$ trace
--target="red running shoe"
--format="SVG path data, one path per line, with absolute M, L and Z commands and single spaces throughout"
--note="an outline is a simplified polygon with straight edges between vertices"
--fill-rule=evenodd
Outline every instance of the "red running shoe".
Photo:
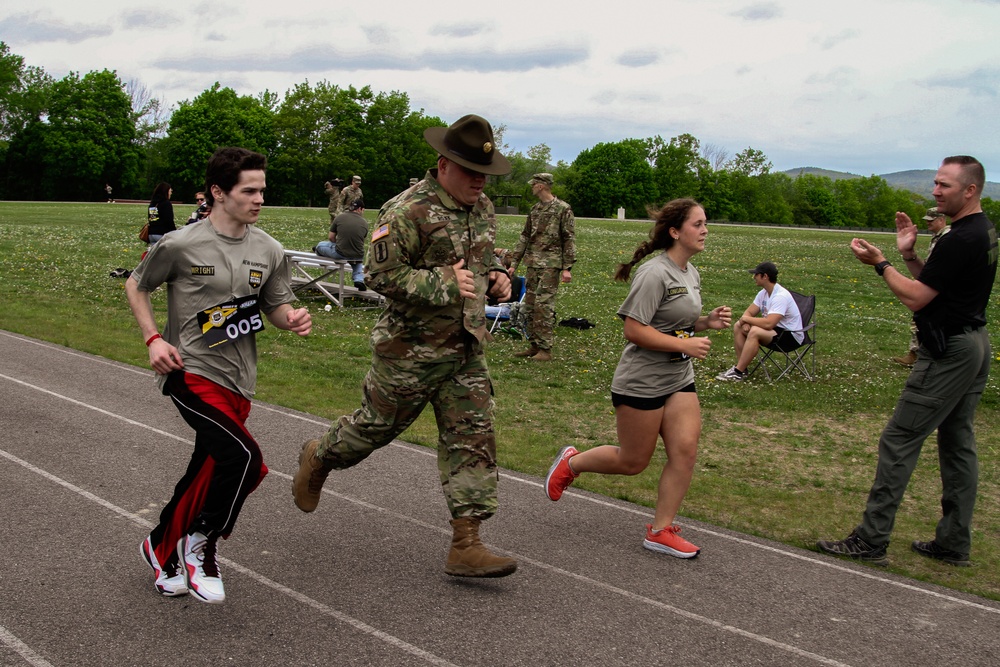
M 545 493 L 551 501 L 558 501 L 564 492 L 578 475 L 569 467 L 569 459 L 580 452 L 574 447 L 568 446 L 561 449 L 549 470 L 545 482 Z
M 646 524 L 646 537 L 642 545 L 648 549 L 685 559 L 697 557 L 700 552 L 700 548 L 692 544 L 679 536 L 681 529 L 677 524 L 668 526 L 659 531 L 653 531 L 651 524 Z

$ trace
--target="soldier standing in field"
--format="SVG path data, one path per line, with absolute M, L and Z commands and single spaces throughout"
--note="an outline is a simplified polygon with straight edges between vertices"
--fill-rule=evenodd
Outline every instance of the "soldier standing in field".
M 482 345 L 486 338 L 485 297 L 510 298 L 510 278 L 493 254 L 496 228 L 493 204 L 482 191 L 487 175 L 509 174 L 510 164 L 496 149 L 491 125 L 480 116 L 466 115 L 447 128 L 427 128 L 424 140 L 439 153 L 436 169 L 430 169 L 423 180 L 383 205 L 369 244 L 366 279 L 368 285 L 387 298 L 387 305 L 372 333 L 373 363 L 362 386 L 362 408 L 340 418 L 321 438 L 304 444 L 292 488 L 295 504 L 306 513 L 316 509 L 324 482 L 331 470 L 353 467 L 398 436 L 418 417 L 428 402 L 433 405 L 439 429 L 438 466 L 454 532 L 445 570 L 448 575 L 470 577 L 504 577 L 516 571 L 517 561 L 491 553 L 479 539 L 479 526 L 497 511 L 496 445 L 492 420 L 492 386 Z
M 358 200 L 363 200 L 363 194 L 360 187 L 361 181 L 361 177 L 357 175 L 353 175 L 351 185 L 343 189 L 340 193 L 338 202 L 337 215 L 344 212 L 352 210 L 352 204 Z
M 533 193 L 539 200 L 530 211 L 518 242 L 510 258 L 512 275 L 516 275 L 518 266 L 523 261 L 526 267 L 526 292 L 522 311 L 527 322 L 531 343 L 529 349 L 516 353 L 515 357 L 527 357 L 536 361 L 548 361 L 552 359 L 553 331 L 555 319 L 555 300 L 559 282 L 570 283 L 571 270 L 575 260 L 575 219 L 570 205 L 552 195 L 553 175 L 548 173 L 538 173 L 529 180 Z
M 342 179 L 335 178 L 324 183 L 324 192 L 329 196 L 328 210 L 330 217 L 330 224 L 332 225 L 338 213 L 339 200 L 341 192 Z

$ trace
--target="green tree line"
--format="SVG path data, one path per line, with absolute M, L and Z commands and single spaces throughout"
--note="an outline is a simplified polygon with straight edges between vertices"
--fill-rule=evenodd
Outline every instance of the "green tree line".
M 188 202 L 203 185 L 204 165 L 218 146 L 237 145 L 265 153 L 269 159 L 267 203 L 288 206 L 325 206 L 324 181 L 360 174 L 368 208 L 376 208 L 434 165 L 435 153 L 422 139 L 424 128 L 447 125 L 442 119 L 412 109 L 406 92 L 375 92 L 368 86 L 342 88 L 324 81 L 298 83 L 282 95 L 266 90 L 256 96 L 242 96 L 218 83 L 169 112 L 139 81 L 122 82 L 115 71 L 72 72 L 58 81 L 0 43 L 0 198 L 23 200 L 102 200 L 105 186 L 111 184 L 116 198 L 147 199 L 159 181 L 171 183 L 175 198 Z M 544 142 L 523 152 L 511 150 L 503 141 L 505 125 L 494 127 L 498 146 L 514 167 L 510 175 L 490 178 L 486 191 L 498 203 L 525 213 L 533 203 L 527 182 L 533 173 L 548 171 L 555 175 L 555 194 L 570 202 L 579 217 L 616 217 L 621 207 L 629 219 L 646 217 L 647 208 L 677 197 L 694 197 L 704 205 L 709 219 L 772 224 L 829 227 L 891 227 L 894 211 L 903 210 L 916 219 L 933 201 L 908 191 L 895 189 L 879 176 L 835 180 L 822 176 L 776 174 L 763 151 L 749 147 L 730 157 L 723 148 L 703 145 L 691 134 L 600 143 L 581 152 L 571 163 L 552 163 L 551 150 Z M 983 206 L 994 221 L 1000 221 L 1000 203 L 987 199 Z

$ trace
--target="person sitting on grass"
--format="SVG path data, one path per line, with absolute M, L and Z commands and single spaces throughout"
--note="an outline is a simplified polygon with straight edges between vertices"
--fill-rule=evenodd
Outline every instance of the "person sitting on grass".
M 766 261 L 749 270 L 760 289 L 753 302 L 733 325 L 734 343 L 736 358 L 735 365 L 715 377 L 721 381 L 744 381 L 747 376 L 747 369 L 758 353 L 761 345 L 772 344 L 785 351 L 792 351 L 801 344 L 804 336 L 801 315 L 791 294 L 777 282 L 778 270 L 774 263 Z

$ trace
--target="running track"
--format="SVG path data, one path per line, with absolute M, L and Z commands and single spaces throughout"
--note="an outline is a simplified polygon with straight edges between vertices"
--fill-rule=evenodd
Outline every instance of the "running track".
M 539 478 L 501 472 L 501 512 L 484 526 L 483 539 L 494 549 L 519 559 L 518 573 L 499 580 L 461 580 L 443 574 L 450 533 L 432 451 L 397 441 L 352 470 L 332 473 L 318 511 L 307 516 L 291 504 L 290 483 L 300 443 L 326 429 L 326 420 L 256 402 L 248 425 L 260 442 L 271 473 L 249 499 L 233 537 L 219 546 L 228 599 L 222 606 L 157 596 L 138 548 L 188 461 L 193 435 L 166 398 L 158 394 L 152 372 L 0 331 L 0 666 L 130 665 L 685 665 L 1000 665 L 1000 604 L 699 523 L 684 521 L 685 535 L 704 549 L 698 560 L 682 561 L 641 549 L 642 526 L 651 516 L 646 508 L 572 490 L 557 504 L 544 499 Z

